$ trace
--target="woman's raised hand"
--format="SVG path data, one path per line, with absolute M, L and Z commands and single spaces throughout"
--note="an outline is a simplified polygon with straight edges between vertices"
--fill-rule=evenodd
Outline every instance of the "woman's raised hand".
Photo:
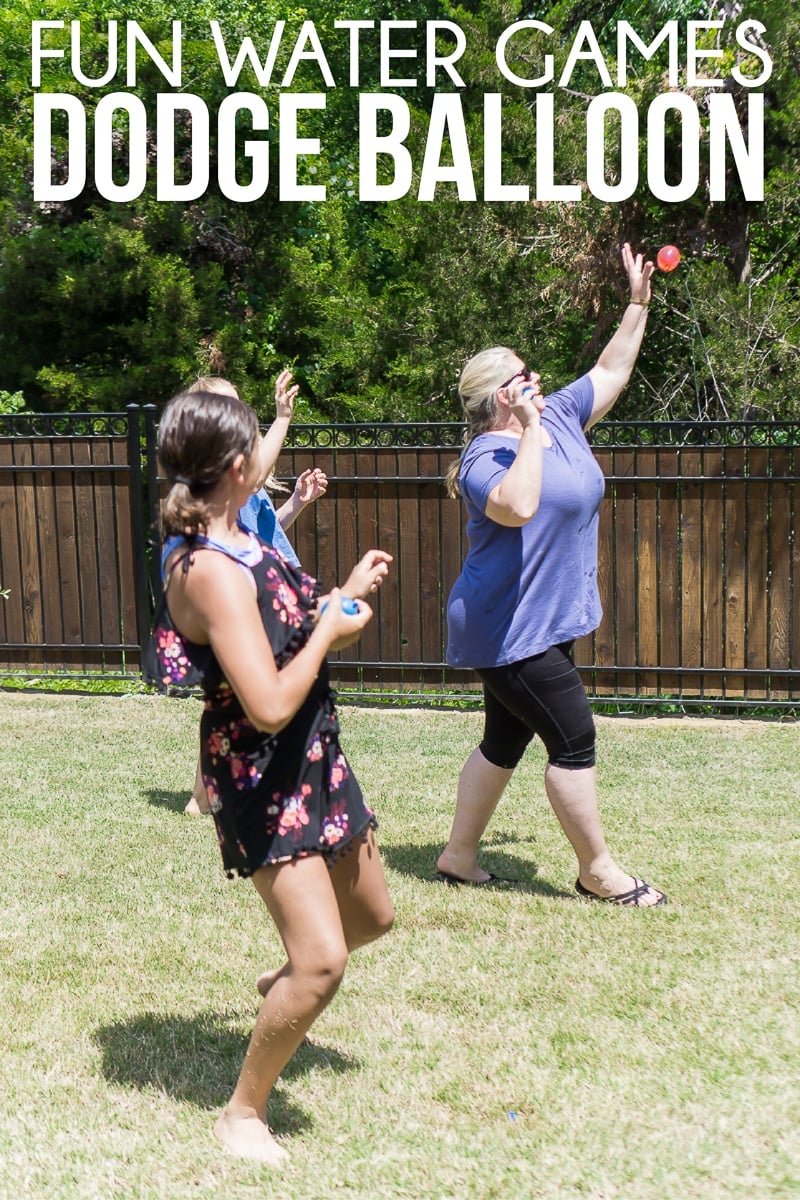
M 628 275 L 632 303 L 645 304 L 649 302 L 651 295 L 650 281 L 656 266 L 652 261 L 645 261 L 642 254 L 634 254 L 630 245 L 627 241 L 623 245 L 621 253 L 623 264 Z

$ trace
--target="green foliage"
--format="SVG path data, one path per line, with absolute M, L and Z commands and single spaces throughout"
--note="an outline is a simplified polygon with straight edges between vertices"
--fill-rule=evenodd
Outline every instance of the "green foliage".
M 25 399 L 23 394 L 19 391 L 12 393 L 5 391 L 0 391 L 0 414 L 7 415 L 22 412 L 25 408 Z
M 746 90 L 732 85 L 731 68 L 745 57 L 732 38 L 736 20 L 761 19 L 775 70 L 766 87 L 765 200 L 747 203 L 733 174 L 726 201 L 707 202 L 703 89 L 696 89 L 703 128 L 702 181 L 693 199 L 679 205 L 657 201 L 647 187 L 645 111 L 665 86 L 666 57 L 636 58 L 625 87 L 640 111 L 640 184 L 629 201 L 607 205 L 584 191 L 581 203 L 484 202 L 484 93 L 502 93 L 502 182 L 534 186 L 538 135 L 530 92 L 500 77 L 494 49 L 501 31 L 526 15 L 551 24 L 555 33 L 516 39 L 508 62 L 530 76 L 547 51 L 562 68 L 581 22 L 590 21 L 611 68 L 615 62 L 617 21 L 625 19 L 648 41 L 667 20 L 710 19 L 707 7 L 688 0 L 541 0 L 523 12 L 513 0 L 386 0 L 367 19 L 417 21 L 416 29 L 394 29 L 392 46 L 417 50 L 417 60 L 394 62 L 397 74 L 416 73 L 418 87 L 394 90 L 410 107 L 413 178 L 408 196 L 388 203 L 358 201 L 358 92 L 380 90 L 377 28 L 361 31 L 358 87 L 350 86 L 350 39 L 335 21 L 366 17 L 358 0 L 323 0 L 312 8 L 251 0 L 203 0 L 191 5 L 140 0 L 133 15 L 112 0 L 84 0 L 78 15 L 67 0 L 51 0 L 45 17 L 66 22 L 47 36 L 67 54 L 46 64 L 45 87 L 74 92 L 91 108 L 102 93 L 126 87 L 123 73 L 99 89 L 76 82 L 69 71 L 68 22 L 81 18 L 81 66 L 99 76 L 108 62 L 108 19 L 136 19 L 169 61 L 173 18 L 182 21 L 185 90 L 202 97 L 213 114 L 226 93 L 208 22 L 219 20 L 231 59 L 248 36 L 263 62 L 279 19 L 287 22 L 270 86 L 262 90 L 270 111 L 271 184 L 260 201 L 234 204 L 218 189 L 215 123 L 212 119 L 210 187 L 198 202 L 158 202 L 153 161 L 144 195 L 128 203 L 110 203 L 94 188 L 91 146 L 87 187 L 71 202 L 33 203 L 30 23 L 40 12 L 7 5 L 0 14 L 0 389 L 25 395 L 29 409 L 117 409 L 129 401 L 158 402 L 198 371 L 229 375 L 258 407 L 279 367 L 292 363 L 303 388 L 297 416 L 371 420 L 459 418 L 454 382 L 466 356 L 495 340 L 520 348 L 553 387 L 591 366 L 618 319 L 625 295 L 618 248 L 626 238 L 650 256 L 666 241 L 680 245 L 685 262 L 675 275 L 655 279 L 656 298 L 637 373 L 616 411 L 620 416 L 798 415 L 798 247 L 800 220 L 796 165 L 800 138 L 800 15 L 753 2 L 703 37 L 722 54 L 710 62 L 743 112 Z M 425 81 L 424 22 L 450 20 L 464 31 L 468 46 L 457 67 L 469 85 L 460 92 L 478 200 L 461 202 L 452 183 L 440 184 L 431 203 L 416 200 L 434 90 Z M 320 138 L 320 155 L 301 162 L 301 182 L 326 182 L 328 199 L 314 204 L 278 199 L 278 87 L 304 20 L 313 20 L 337 86 L 325 90 L 317 63 L 301 62 L 290 90 L 327 92 L 325 112 L 308 114 L 300 135 Z M 568 88 L 551 87 L 556 107 L 555 177 L 580 184 L 586 173 L 586 109 L 602 88 L 593 63 L 581 62 Z M 166 83 L 141 53 L 135 90 L 150 111 Z M 678 172 L 682 131 L 674 122 L 667 135 L 667 171 Z M 53 143 L 57 167 L 65 168 L 63 130 Z M 238 86 L 261 90 L 247 67 Z M 126 156 L 118 145 L 116 169 L 124 176 Z M 608 170 L 616 168 L 616 150 L 608 144 Z M 179 154 L 186 146 L 186 128 L 178 129 Z M 453 90 L 440 73 L 438 90 Z M 392 173 L 384 155 L 381 179 Z
M 145 395 L 148 399 L 166 387 L 174 390 L 198 365 L 197 333 L 206 290 L 215 283 L 212 272 L 194 272 L 176 254 L 153 254 L 143 230 L 117 223 L 109 214 L 99 213 L 92 219 L 59 228 L 48 224 L 8 239 L 4 252 L 0 305 L 3 311 L 3 360 L 0 366 L 0 384 L 20 384 L 38 407 L 55 410 L 114 410 Z

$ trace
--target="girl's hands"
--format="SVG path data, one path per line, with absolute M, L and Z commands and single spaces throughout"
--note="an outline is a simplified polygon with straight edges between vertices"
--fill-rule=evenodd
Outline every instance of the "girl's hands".
M 325 600 L 324 611 L 320 611 L 316 628 L 323 631 L 330 639 L 329 646 L 330 650 L 341 650 L 355 643 L 358 639 L 362 630 L 372 617 L 372 609 L 362 600 L 357 600 L 358 612 L 351 615 L 344 612 L 342 606 L 343 592 L 335 587 Z
M 299 505 L 305 506 L 315 501 L 325 494 L 328 484 L 327 475 L 319 468 L 310 468 L 303 471 L 298 477 L 295 484 L 294 495 L 296 500 Z
M 393 560 L 391 555 L 381 550 L 374 549 L 367 552 L 353 570 L 341 589 L 333 589 L 329 595 L 320 597 L 320 606 L 316 623 L 318 629 L 322 628 L 333 638 L 329 645 L 330 650 L 342 650 L 357 641 L 361 631 L 372 617 L 372 610 L 361 598 L 377 591 L 388 572 L 388 564 Z M 342 598 L 353 599 L 358 607 L 358 613 L 350 615 L 342 611 Z M 337 624 L 331 627 L 333 620 Z
M 634 254 L 630 245 L 627 241 L 623 246 L 621 253 L 623 264 L 628 275 L 632 303 L 643 304 L 649 302 L 651 295 L 650 281 L 655 269 L 655 264 L 651 261 L 645 262 L 642 254 Z
M 356 565 L 342 588 L 342 592 L 348 596 L 359 598 L 366 596 L 377 591 L 388 573 L 388 564 L 393 561 L 393 557 L 386 552 L 377 549 L 373 549 L 368 551 Z
M 291 421 L 295 399 L 299 391 L 299 385 L 292 383 L 292 371 L 286 367 L 279 375 L 276 380 L 275 388 L 276 418 Z

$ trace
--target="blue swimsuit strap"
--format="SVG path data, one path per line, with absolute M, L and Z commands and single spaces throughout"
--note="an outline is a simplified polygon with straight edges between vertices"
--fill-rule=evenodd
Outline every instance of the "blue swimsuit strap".
M 172 535 L 167 538 L 162 549 L 161 560 L 162 581 L 164 579 L 166 563 L 175 550 L 182 546 L 186 546 L 186 553 L 190 554 L 195 549 L 200 548 L 217 550 L 245 567 L 251 567 L 260 562 L 263 554 L 262 547 L 255 535 L 241 524 L 237 522 L 240 529 L 247 534 L 250 544 L 246 547 L 238 547 L 199 534 L 191 540 L 182 535 Z M 174 566 L 186 556 L 182 555 L 173 565 Z

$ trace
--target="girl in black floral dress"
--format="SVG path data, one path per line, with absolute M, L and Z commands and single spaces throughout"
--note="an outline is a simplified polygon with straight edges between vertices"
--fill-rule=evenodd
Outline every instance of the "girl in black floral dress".
M 392 557 L 377 549 L 366 553 L 341 589 L 321 597 L 317 583 L 238 523 L 238 512 L 260 476 L 260 447 L 256 414 L 237 397 L 198 392 L 180 394 L 168 404 L 159 427 L 159 459 L 171 486 L 162 508 L 165 590 L 146 664 L 146 675 L 160 686 L 201 686 L 206 701 L 200 727 L 202 772 L 227 874 L 250 876 L 272 915 L 287 952 L 286 964 L 258 979 L 263 1002 L 235 1091 L 214 1129 L 224 1146 L 238 1155 L 277 1166 L 287 1153 L 274 1141 L 267 1124 L 267 1101 L 276 1078 L 338 987 L 350 952 L 382 935 L 392 924 L 393 914 L 374 837 L 375 822 L 338 742 L 339 728 L 326 666 L 326 652 L 353 644 L 373 613 L 362 598 L 380 586 Z

